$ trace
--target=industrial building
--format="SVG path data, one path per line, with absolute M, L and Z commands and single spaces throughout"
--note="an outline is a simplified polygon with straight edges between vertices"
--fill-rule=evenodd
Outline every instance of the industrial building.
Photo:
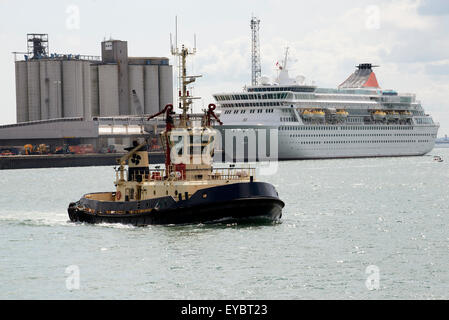
M 67 54 L 48 54 L 48 35 L 42 34 L 29 34 L 28 39 L 28 51 L 23 60 L 18 60 L 16 55 L 16 85 L 17 123 L 60 118 L 83 117 L 87 122 L 93 117 L 106 117 L 124 115 L 136 115 L 136 110 L 132 103 L 132 89 L 136 91 L 146 114 L 156 113 L 168 104 L 173 102 L 173 68 L 169 63 L 169 58 L 142 57 L 136 58 L 128 56 L 128 45 L 126 41 L 114 40 L 102 41 L 101 46 L 102 57 Z
M 169 63 L 169 59 L 164 57 L 128 57 L 128 42 L 119 40 L 106 40 L 101 43 L 101 56 L 50 53 L 48 34 L 27 34 L 27 52 L 15 52 L 16 100 L 17 124 L 0 126 L 0 146 L 20 146 L 26 143 L 36 144 L 45 143 L 55 147 L 63 143 L 80 144 L 91 143 L 97 151 L 111 144 L 127 144 L 129 140 L 141 133 L 143 116 L 139 113 L 132 92 L 135 91 L 144 114 L 151 115 L 161 110 L 168 104 L 173 104 L 173 67 Z M 155 127 L 157 119 L 150 123 L 145 120 L 145 128 Z

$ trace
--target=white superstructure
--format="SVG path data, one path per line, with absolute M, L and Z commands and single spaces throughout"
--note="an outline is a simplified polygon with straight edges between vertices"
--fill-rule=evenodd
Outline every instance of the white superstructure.
M 303 159 L 423 155 L 431 151 L 434 147 L 439 125 L 435 123 L 430 115 L 426 114 L 414 94 L 400 94 L 391 90 L 382 90 L 379 86 L 371 64 L 361 64 L 347 80 L 336 89 L 320 88 L 313 85 L 305 85 L 303 77 L 289 78 L 287 69 L 280 67 L 279 77 L 271 84 L 268 78 L 262 77 L 260 85 L 248 87 L 241 92 L 215 94 L 214 97 L 221 112 L 220 120 L 225 124 L 219 129 L 245 130 L 249 129 L 278 128 L 279 159 Z

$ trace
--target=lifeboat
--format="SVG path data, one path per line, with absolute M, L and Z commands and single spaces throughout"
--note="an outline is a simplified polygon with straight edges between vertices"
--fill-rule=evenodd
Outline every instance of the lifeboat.
M 374 112 L 373 111 L 372 116 L 374 121 L 384 121 L 386 118 L 387 114 L 384 112 L 380 110 L 378 110 Z
M 324 121 L 325 117 L 325 112 L 321 110 L 313 110 L 312 113 L 312 119 L 316 121 Z
M 409 111 L 404 111 L 400 112 L 400 118 L 404 120 L 412 119 L 413 116 L 411 112 Z
M 313 118 L 313 114 L 312 111 L 308 110 L 304 110 L 301 115 L 303 119 L 307 120 L 311 120 Z
M 342 120 L 346 119 L 349 115 L 349 114 L 346 110 L 342 109 L 338 110 L 337 110 L 335 114 L 336 114 L 337 121 L 338 120 Z
M 386 117 L 388 121 L 398 121 L 401 117 L 400 113 L 396 111 L 392 111 L 388 112 Z

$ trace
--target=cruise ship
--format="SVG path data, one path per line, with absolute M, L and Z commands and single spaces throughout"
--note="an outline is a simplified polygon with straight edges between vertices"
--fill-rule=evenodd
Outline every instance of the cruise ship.
M 434 148 L 439 126 L 424 110 L 414 94 L 402 94 L 395 91 L 381 89 L 373 69 L 375 66 L 369 63 L 360 64 L 352 74 L 337 88 L 323 88 L 310 84 L 306 84 L 303 77 L 289 78 L 285 59 L 284 66 L 279 65 L 278 77 L 273 82 L 267 77 L 261 77 L 258 85 L 246 87 L 240 92 L 213 94 L 221 113 L 220 120 L 225 124 L 219 130 L 246 131 L 253 129 L 278 129 L 278 156 L 279 160 L 368 157 L 416 156 L 427 154 Z

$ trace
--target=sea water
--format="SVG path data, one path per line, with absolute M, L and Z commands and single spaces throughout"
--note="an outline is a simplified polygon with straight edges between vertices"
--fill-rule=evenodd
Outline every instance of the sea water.
M 449 299 L 449 149 L 434 149 L 429 155 L 418 157 L 293 161 L 279 162 L 274 174 L 257 178 L 274 184 L 286 206 L 280 223 L 239 225 L 235 224 L 137 227 L 111 224 L 91 225 L 70 223 L 67 214 L 67 206 L 87 192 L 112 191 L 115 175 L 112 167 L 66 168 L 0 171 L 0 299 L 396 299 Z M 435 162 L 433 155 L 440 155 L 447 161 Z

